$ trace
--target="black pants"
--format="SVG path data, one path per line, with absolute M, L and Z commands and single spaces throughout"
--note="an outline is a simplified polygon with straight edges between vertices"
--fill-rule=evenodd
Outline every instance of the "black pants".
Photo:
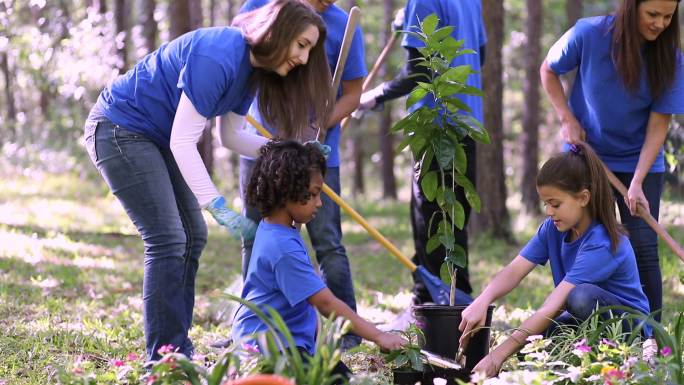
M 424 266 L 428 271 L 438 277 L 440 269 L 445 257 L 445 250 L 442 245 L 429 254 L 426 251 L 427 242 L 431 235 L 435 233 L 442 217 L 441 212 L 437 203 L 428 201 L 422 191 L 419 178 L 421 169 L 423 165 L 415 162 L 412 187 L 411 206 L 411 222 L 415 248 L 414 263 Z M 470 214 L 471 208 L 467 201 L 464 189 L 457 185 L 454 191 L 458 202 L 463 205 L 465 213 L 465 222 L 462 231 L 455 227 L 454 235 L 456 244 L 460 245 L 468 253 L 468 235 L 466 230 Z M 475 186 L 476 167 L 475 142 L 470 137 L 463 140 L 467 161 L 466 176 Z M 413 276 L 414 282 L 413 292 L 414 296 L 414 305 L 432 301 L 430 294 L 419 276 L 415 272 Z M 458 269 L 457 276 L 457 288 L 469 294 L 473 292 L 469 280 L 469 274 L 467 269 Z M 435 160 L 429 166 L 431 171 L 439 168 Z M 446 184 L 451 186 L 451 178 L 447 178 Z M 432 225 L 428 230 L 433 214 Z
M 339 361 L 336 366 L 332 369 L 331 375 L 337 375 L 342 376 L 333 382 L 334 385 L 340 385 L 348 383 L 349 379 L 351 378 L 352 372 L 342 361 Z M 301 347 L 297 347 L 302 356 L 304 360 L 308 361 L 309 355 L 305 349 Z

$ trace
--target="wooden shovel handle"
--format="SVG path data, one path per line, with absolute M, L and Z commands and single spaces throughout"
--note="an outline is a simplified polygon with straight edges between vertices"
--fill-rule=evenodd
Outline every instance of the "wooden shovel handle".
M 670 235 L 665 229 L 650 213 L 640 202 L 637 206 L 637 215 L 643 219 L 665 242 L 672 251 L 684 262 L 684 250 Z M 601 162 L 611 184 L 622 196 L 626 198 L 628 193 L 627 189 L 623 184 L 603 162 Z M 581 143 L 585 146 L 590 147 L 585 143 Z

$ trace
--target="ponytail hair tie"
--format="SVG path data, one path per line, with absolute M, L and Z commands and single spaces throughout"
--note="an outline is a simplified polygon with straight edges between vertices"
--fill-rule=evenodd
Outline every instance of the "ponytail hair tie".
M 571 144 L 570 147 L 570 152 L 571 152 L 576 155 L 580 156 L 584 154 L 581 146 L 575 144 Z

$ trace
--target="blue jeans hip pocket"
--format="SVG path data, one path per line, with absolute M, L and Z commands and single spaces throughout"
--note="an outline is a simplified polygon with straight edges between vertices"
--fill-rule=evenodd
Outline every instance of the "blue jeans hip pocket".
M 96 146 L 96 135 L 97 127 L 99 122 L 95 120 L 90 120 L 90 119 L 86 121 L 84 130 L 85 144 L 86 149 L 90 158 L 93 163 L 96 163 L 98 159 L 97 155 Z

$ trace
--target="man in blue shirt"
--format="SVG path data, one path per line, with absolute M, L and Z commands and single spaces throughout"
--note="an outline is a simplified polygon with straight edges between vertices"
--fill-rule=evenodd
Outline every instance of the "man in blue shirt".
M 451 36 L 457 40 L 464 40 L 463 48 L 475 50 L 476 54 L 458 56 L 452 60 L 451 66 L 470 65 L 477 73 L 468 78 L 467 85 L 482 89 L 480 71 L 483 63 L 486 40 L 480 0 L 409 0 L 404 10 L 403 30 L 416 31 L 421 21 L 431 14 L 436 14 L 439 20 L 438 27 L 455 26 Z M 444 259 L 444 250 L 441 246 L 429 254 L 426 251 L 427 241 L 436 230 L 439 221 L 433 221 L 433 226 L 428 229 L 430 221 L 434 214 L 440 212 L 437 203 L 428 201 L 421 189 L 419 179 L 421 164 L 416 161 L 412 188 L 411 207 L 411 217 L 415 248 L 414 262 L 425 267 L 432 273 L 438 276 Z M 407 51 L 407 63 L 399 76 L 391 81 L 384 83 L 362 95 L 360 109 L 371 109 L 386 101 L 406 95 L 415 87 L 417 80 L 414 74 L 425 73 L 428 69 L 416 65 L 416 59 L 422 57 L 418 49 L 424 46 L 423 42 L 409 34 L 405 34 L 401 44 Z M 470 211 L 470 207 L 462 189 L 458 187 L 455 191 L 458 201 L 464 206 L 466 217 L 463 231 L 457 229 L 454 233 L 456 243 L 467 251 L 468 238 L 466 228 Z M 470 181 L 475 182 L 475 142 L 467 137 L 464 141 L 467 159 L 467 168 L 466 175 Z M 460 99 L 472 109 L 471 115 L 481 123 L 483 119 L 482 97 L 470 95 L 459 95 Z M 433 301 L 419 275 L 414 273 L 414 304 Z M 472 292 L 467 269 L 459 269 L 457 277 L 457 288 L 467 293 Z M 431 105 L 434 101 L 426 97 L 412 106 L 412 111 L 426 105 Z M 438 167 L 434 161 L 429 167 L 434 170 Z
M 341 220 L 339 206 L 328 197 L 323 196 L 323 205 L 315 219 L 306 225 L 326 284 L 334 294 L 355 311 L 356 305 L 350 268 L 345 248 L 342 244 Z M 341 132 L 340 121 L 357 108 L 362 89 L 363 77 L 367 74 L 362 31 L 358 26 L 355 31 L 349 53 L 341 80 L 341 88 L 338 92 L 338 98 L 331 117 L 327 124 L 328 128 L 321 133 L 326 139 L 322 142 L 332 148 L 327 163 L 328 171 L 325 178 L 325 183 L 338 194 L 340 193 L 340 178 L 339 169 L 340 163 L 339 144 Z M 348 14 L 329 0 L 307 0 L 319 12 L 327 27 L 325 46 L 331 73 L 335 71 L 348 18 Z M 244 202 L 246 186 L 250 178 L 254 160 L 243 156 L 240 161 L 241 193 Z M 249 266 L 253 240 L 243 240 L 243 256 L 242 271 L 244 278 Z M 241 13 L 261 7 L 270 0 L 249 0 L 241 7 Z M 343 348 L 350 348 L 359 344 L 361 338 L 351 335 L 343 338 Z M 258 211 L 246 205 L 245 216 L 258 222 L 260 217 Z M 253 103 L 248 113 L 263 125 L 257 104 Z M 271 133 L 278 135 L 278 127 L 267 127 Z M 294 138 L 300 140 L 304 138 Z

